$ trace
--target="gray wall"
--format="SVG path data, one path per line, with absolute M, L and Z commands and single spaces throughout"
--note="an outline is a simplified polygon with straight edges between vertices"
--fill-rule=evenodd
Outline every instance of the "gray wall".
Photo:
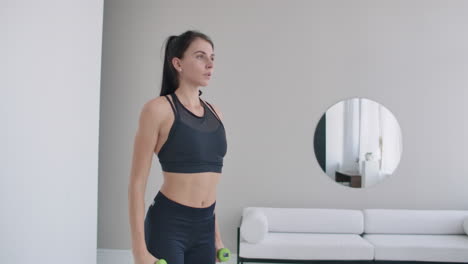
M 228 151 L 217 195 L 217 212 L 223 240 L 226 246 L 236 252 L 236 232 L 242 208 L 248 206 L 339 208 L 353 209 L 372 208 L 449 209 L 468 209 L 468 174 L 466 152 L 468 145 L 467 133 L 468 41 L 468 1 L 323 1 L 184 1 L 143 1 L 137 2 L 105 1 L 100 144 L 98 248 L 127 249 L 131 248 L 127 193 L 133 143 L 140 109 L 145 102 L 159 95 L 162 71 L 163 41 L 168 35 L 179 34 L 188 29 L 197 29 L 207 34 L 214 40 L 216 57 L 214 76 L 201 97 L 219 106 L 224 115 L 228 144 Z M 313 136 L 316 124 L 327 108 L 339 101 L 354 97 L 365 97 L 383 105 L 394 114 L 402 130 L 403 150 L 400 165 L 388 180 L 366 189 L 354 189 L 335 184 L 319 167 L 313 149 Z M 162 184 L 161 168 L 155 155 L 145 197 L 147 208 Z
M 16 0 L 0 2 L 0 122 L 0 263 L 66 263 L 71 264 L 96 263 L 98 200 L 99 115 L 103 10 L 103 0 L 48 1 Z

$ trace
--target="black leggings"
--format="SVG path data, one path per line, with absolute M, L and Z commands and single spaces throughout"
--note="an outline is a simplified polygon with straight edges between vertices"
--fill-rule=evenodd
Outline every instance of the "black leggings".
M 159 191 L 154 199 L 154 203 L 149 208 L 146 214 L 144 225 L 145 240 L 148 251 L 154 256 L 159 259 L 165 259 L 168 264 L 215 264 L 216 257 L 215 246 L 215 217 L 214 212 L 216 201 L 210 207 L 200 208 L 190 207 L 171 200 Z

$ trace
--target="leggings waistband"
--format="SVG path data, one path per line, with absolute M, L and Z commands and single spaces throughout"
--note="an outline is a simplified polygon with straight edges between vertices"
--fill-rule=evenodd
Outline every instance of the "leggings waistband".
M 198 219 L 211 217 L 214 215 L 214 211 L 216 203 L 216 201 L 208 207 L 202 208 L 191 207 L 186 205 L 181 204 L 170 199 L 166 196 L 160 191 L 159 191 L 154 199 L 154 206 L 158 207 L 166 213 L 194 219 Z

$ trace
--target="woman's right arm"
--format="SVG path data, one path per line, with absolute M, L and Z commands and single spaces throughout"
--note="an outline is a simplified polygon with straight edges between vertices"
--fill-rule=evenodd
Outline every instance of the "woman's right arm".
M 148 176 L 150 172 L 151 165 L 162 119 L 164 112 L 159 101 L 160 97 L 147 102 L 143 107 L 140 114 L 137 131 L 134 140 L 132 164 L 128 189 L 128 195 L 129 217 L 131 230 L 132 250 L 135 259 L 142 263 L 142 260 L 152 258 L 147 249 L 145 241 L 144 228 L 145 206 L 144 197 Z

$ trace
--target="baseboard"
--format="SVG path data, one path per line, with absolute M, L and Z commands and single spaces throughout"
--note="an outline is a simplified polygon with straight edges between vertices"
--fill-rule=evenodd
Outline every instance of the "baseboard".
M 97 264 L 134 264 L 133 260 L 133 256 L 131 250 L 106 249 L 98 248 L 97 251 Z M 236 263 L 237 255 L 233 253 L 231 256 L 231 260 L 222 264 L 234 264 Z

